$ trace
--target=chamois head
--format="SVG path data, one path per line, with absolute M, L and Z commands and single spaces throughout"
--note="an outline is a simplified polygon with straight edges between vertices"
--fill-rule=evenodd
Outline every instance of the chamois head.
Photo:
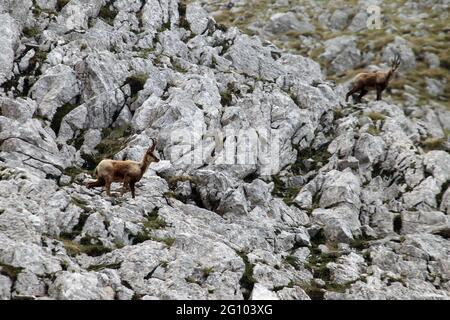
M 156 140 L 152 138 L 151 137 L 152 142 L 152 146 L 148 148 L 145 154 L 145 158 L 146 162 L 150 163 L 155 162 L 159 162 L 160 160 L 154 153 L 154 152 L 156 145 Z
M 391 65 L 391 68 L 392 72 L 396 71 L 399 66 L 401 62 L 400 56 L 397 52 L 394 56 L 394 58 L 390 61 Z

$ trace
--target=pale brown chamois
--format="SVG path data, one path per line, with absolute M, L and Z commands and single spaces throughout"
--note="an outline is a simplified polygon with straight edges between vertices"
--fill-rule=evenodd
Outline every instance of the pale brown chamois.
M 357 74 L 352 82 L 352 86 L 350 90 L 346 95 L 346 103 L 349 97 L 355 93 L 360 92 L 356 102 L 361 102 L 362 97 L 367 94 L 371 90 L 376 90 L 377 94 L 377 100 L 381 100 L 382 93 L 386 88 L 392 76 L 399 66 L 401 62 L 399 54 L 395 54 L 394 59 L 391 60 L 391 66 L 388 70 L 382 71 L 365 72 Z
M 140 162 L 128 160 L 118 160 L 104 159 L 98 164 L 95 170 L 96 181 L 89 182 L 85 185 L 89 188 L 100 187 L 106 186 L 105 187 L 107 195 L 110 196 L 110 187 L 112 182 L 123 182 L 123 188 L 122 186 L 121 196 L 130 188 L 132 195 L 135 199 L 135 185 L 142 177 L 151 163 L 160 161 L 158 157 L 153 153 L 156 146 L 156 140 L 151 139 L 153 143 L 144 154 L 143 158 Z

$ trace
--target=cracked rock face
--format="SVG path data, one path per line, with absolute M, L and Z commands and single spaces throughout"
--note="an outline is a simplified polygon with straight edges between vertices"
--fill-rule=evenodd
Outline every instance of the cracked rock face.
M 450 299 L 450 160 L 448 135 L 450 112 L 440 106 L 403 103 L 388 99 L 355 105 L 344 103 L 345 87 L 326 80 L 317 61 L 290 53 L 257 36 L 244 34 L 239 29 L 218 24 L 199 3 L 181 3 L 177 0 L 117 1 L 72 0 L 62 7 L 58 1 L 25 1 L 21 8 L 8 1 L 0 2 L 0 18 L 4 31 L 0 35 L 4 47 L 0 59 L 0 299 L 297 299 Z M 154 138 L 157 142 L 154 152 L 162 161 L 152 163 L 136 186 L 136 198 L 120 196 L 121 184 L 113 183 L 111 197 L 99 188 L 89 189 L 84 184 L 92 179 L 95 166 L 104 158 L 140 161 Z M 332 64 L 350 69 L 365 59 L 352 38 L 334 39 L 324 57 Z M 264 35 L 301 29 L 304 34 L 315 30 L 312 22 L 290 13 L 272 16 L 270 25 L 261 26 Z M 331 29 L 361 28 L 361 18 L 345 11 L 335 11 L 329 23 Z M 399 39 L 396 43 L 409 56 L 408 44 Z M 262 150 L 255 158 L 243 151 Z M 230 137 L 229 132 L 245 132 Z

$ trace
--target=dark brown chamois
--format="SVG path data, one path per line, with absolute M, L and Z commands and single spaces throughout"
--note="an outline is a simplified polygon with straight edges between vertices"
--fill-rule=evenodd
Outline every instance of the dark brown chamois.
M 352 82 L 352 86 L 350 90 L 346 95 L 346 103 L 349 97 L 355 93 L 359 92 L 359 95 L 356 102 L 361 102 L 362 97 L 367 94 L 371 90 L 376 90 L 377 94 L 377 100 L 381 100 L 382 96 L 382 92 L 386 89 L 390 80 L 394 73 L 397 69 L 401 62 L 399 54 L 395 54 L 395 58 L 391 60 L 391 67 L 387 70 L 383 71 L 365 72 L 357 74 Z

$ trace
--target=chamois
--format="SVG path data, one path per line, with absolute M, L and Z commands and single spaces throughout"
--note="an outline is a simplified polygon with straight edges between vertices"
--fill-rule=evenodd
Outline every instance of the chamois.
M 144 154 L 143 158 L 140 162 L 128 160 L 118 160 L 104 159 L 98 164 L 94 172 L 97 179 L 96 181 L 88 182 L 85 187 L 92 188 L 105 186 L 107 195 L 110 196 L 110 186 L 112 182 L 123 182 L 123 188 L 122 186 L 121 196 L 130 188 L 132 194 L 132 198 L 135 198 L 135 184 L 140 180 L 151 163 L 160 161 L 158 157 L 153 153 L 156 146 L 156 140 L 151 139 L 153 143 Z
M 392 76 L 397 69 L 401 62 L 399 54 L 395 54 L 395 58 L 391 60 L 391 67 L 387 70 L 383 71 L 365 72 L 357 74 L 354 79 L 352 83 L 352 87 L 346 95 L 346 103 L 349 97 L 355 93 L 359 91 L 359 95 L 357 99 L 358 102 L 361 102 L 362 97 L 368 93 L 370 89 L 371 90 L 375 89 L 377 92 L 377 100 L 381 100 L 382 91 L 385 90 Z

